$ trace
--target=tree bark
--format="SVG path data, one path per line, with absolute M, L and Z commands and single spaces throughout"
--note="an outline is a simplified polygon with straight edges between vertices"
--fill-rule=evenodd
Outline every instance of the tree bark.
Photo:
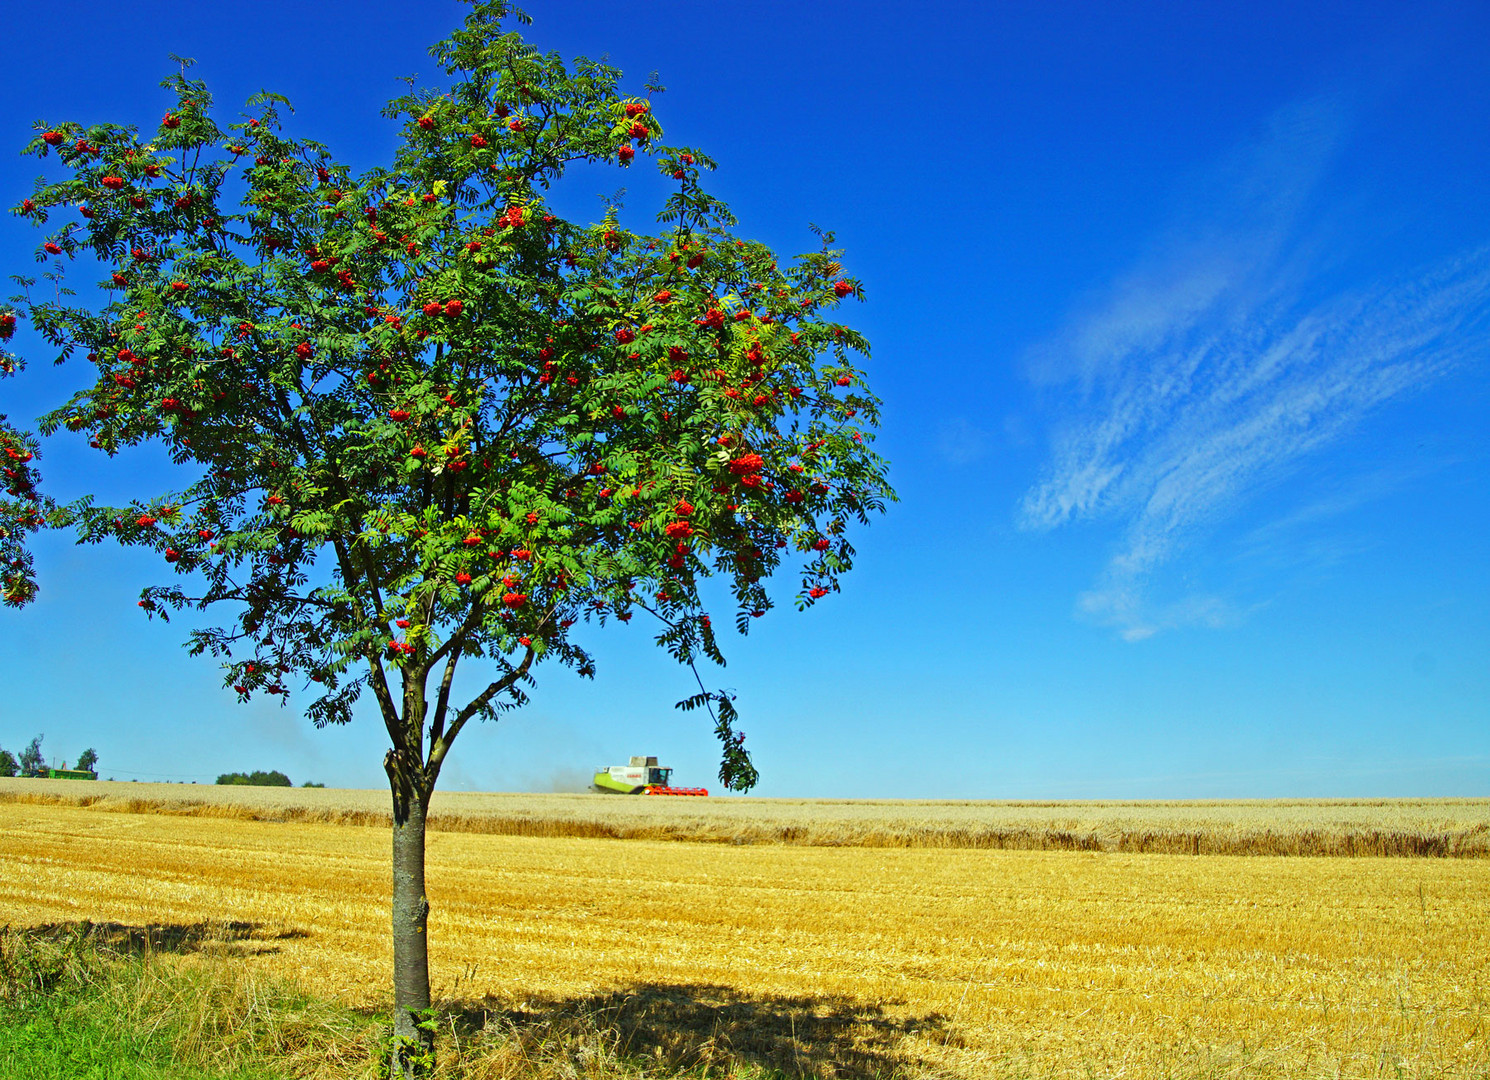
M 394 961 L 393 1039 L 389 1075 L 400 1080 L 421 1076 L 432 1062 L 433 1033 L 417 1026 L 430 1006 L 427 928 L 429 905 L 425 891 L 425 829 L 428 793 L 395 781 L 392 847 L 392 930 Z

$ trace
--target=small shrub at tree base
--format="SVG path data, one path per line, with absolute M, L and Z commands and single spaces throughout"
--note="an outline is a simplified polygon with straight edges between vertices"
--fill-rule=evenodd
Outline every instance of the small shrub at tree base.
M 19 770 L 19 764 L 15 756 L 8 751 L 0 749 L 0 777 L 15 777 Z
M 242 121 L 218 127 L 207 86 L 182 72 L 167 79 L 169 118 L 145 140 L 125 125 L 42 124 L 26 152 L 62 165 L 18 211 L 49 232 L 37 255 L 59 284 L 80 252 L 104 264 L 99 308 L 24 278 L 4 337 L 22 316 L 61 359 L 86 358 L 77 392 L 40 420 L 43 434 L 69 429 L 109 456 L 141 443 L 160 444 L 192 481 L 109 507 L 89 497 L 63 507 L 39 492 L 34 435 L 0 425 L 11 495 L 0 503 L 0 592 L 17 607 L 36 595 L 27 539 L 38 527 L 73 527 L 81 544 L 107 539 L 155 553 L 175 582 L 145 588 L 138 605 L 151 618 L 228 609 L 228 623 L 190 631 L 192 651 L 217 657 L 236 697 L 286 700 L 296 682 L 312 695 L 306 712 L 316 726 L 347 723 L 365 691 L 391 739 L 385 759 L 394 816 L 394 1014 L 399 1044 L 429 1042 L 415 1020 L 429 1005 L 423 823 L 450 747 L 468 723 L 523 704 L 536 667 L 547 660 L 590 678 L 595 663 L 574 627 L 649 618 L 658 644 L 685 666 L 724 659 L 704 597 L 707 578 L 725 578 L 740 634 L 775 605 L 768 587 L 777 571 L 795 576 L 793 606 L 805 610 L 835 593 L 855 554 L 847 532 L 895 498 L 873 444 L 880 408 L 855 360 L 869 345 L 836 312 L 862 293 L 823 232 L 820 249 L 790 260 L 731 232 L 736 219 L 701 183 L 714 163 L 701 149 L 667 143 L 650 95 L 623 95 L 614 68 L 540 53 L 504 26 L 507 4 L 474 1 L 465 25 L 431 51 L 452 85 L 411 91 L 384 111 L 403 126 L 390 163 L 357 175 L 321 145 L 285 132 L 285 99 L 261 92 Z M 640 168 L 649 157 L 671 187 L 651 235 L 627 227 L 616 204 L 590 225 L 565 220 L 545 195 L 571 165 Z M 722 750 L 720 780 L 739 791 L 757 780 L 730 692 L 701 684 L 679 707 L 708 713 Z M 474 696 L 452 701 L 457 669 L 477 671 Z M 25 366 L 0 343 L 0 374 Z

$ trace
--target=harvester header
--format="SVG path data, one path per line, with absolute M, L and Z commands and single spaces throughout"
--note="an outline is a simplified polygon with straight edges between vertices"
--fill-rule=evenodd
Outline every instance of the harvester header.
M 605 767 L 595 772 L 591 790 L 599 793 L 692 796 L 708 796 L 707 788 L 676 788 L 670 786 L 669 781 L 672 768 L 660 767 L 656 756 L 631 756 L 629 764 Z

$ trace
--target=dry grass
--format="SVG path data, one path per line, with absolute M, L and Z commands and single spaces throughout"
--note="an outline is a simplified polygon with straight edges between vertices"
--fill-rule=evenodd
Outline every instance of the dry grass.
M 1165 854 L 1490 857 L 1490 799 L 1262 800 L 1159 802 L 1060 802 L 646 798 L 573 794 L 486 794 L 437 792 L 429 825 L 436 831 L 550 838 L 584 838 L 843 847 L 1093 851 Z M 388 793 L 377 791 L 0 779 L 0 802 L 85 806 L 95 810 L 253 820 L 389 827 Z
M 202 923 L 175 927 L 133 927 L 85 922 L 24 928 L 0 927 L 0 1005 L 32 1017 L 48 1005 L 48 1021 L 68 1030 L 96 1028 L 128 1034 L 116 1051 L 131 1057 L 144 1045 L 165 1043 L 175 1064 L 229 1071 L 271 1060 L 285 1075 L 346 1078 L 370 1074 L 380 1040 L 379 1027 L 338 1003 L 315 997 L 288 980 L 249 970 L 232 959 L 234 943 L 251 934 L 247 924 Z
M 431 924 L 436 991 L 478 1017 L 532 1040 L 576 1024 L 612 1051 L 653 1055 L 673 1068 L 752 1062 L 819 1075 L 1007 1077 L 1490 1077 L 1490 862 L 1479 859 L 1206 858 L 1114 852 L 997 851 L 904 847 L 737 846 L 444 832 L 429 837 Z M 243 931 L 226 946 L 248 974 L 283 977 L 356 1006 L 387 1001 L 388 837 L 379 830 L 289 821 L 99 812 L 95 808 L 10 802 L 0 836 L 0 921 L 26 926 L 91 918 L 133 927 L 188 928 L 209 920 L 237 920 Z

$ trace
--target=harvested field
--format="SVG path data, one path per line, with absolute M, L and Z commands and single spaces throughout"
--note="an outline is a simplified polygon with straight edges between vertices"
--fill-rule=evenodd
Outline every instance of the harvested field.
M 429 825 L 433 830 L 515 836 L 627 839 L 745 844 L 1095 851 L 1170 854 L 1490 857 L 1490 799 L 1063 802 L 760 799 L 744 797 L 658 798 L 560 794 L 436 793 Z M 87 806 L 94 810 L 388 827 L 388 795 L 385 791 L 0 779 L 0 800 Z
M 446 831 L 431 835 L 428 852 L 434 985 L 447 997 L 522 1019 L 598 1014 L 633 1017 L 639 1046 L 664 1047 L 671 1059 L 703 1061 L 726 1049 L 823 1075 L 999 1077 L 1487 1077 L 1490 1064 L 1490 861 L 1479 859 L 1208 857 L 1123 852 L 979 850 L 907 846 L 728 845 Z M 12 800 L 0 807 L 0 924 L 108 921 L 164 950 L 211 946 L 354 1003 L 387 1001 L 388 835 L 370 827 L 129 811 Z M 1484 804 L 1382 804 L 1382 816 L 1414 805 L 1413 827 L 1449 818 L 1465 829 Z M 685 809 L 717 827 L 748 824 L 742 799 Z M 1071 808 L 1000 807 L 998 812 L 1053 814 L 1096 825 Z M 339 792 L 273 792 L 302 806 Z M 1189 825 L 1214 807 L 1163 810 Z M 1335 820 L 1369 822 L 1369 808 L 1357 803 Z M 1260 803 L 1236 820 L 1265 823 Z M 1129 805 L 1118 810 L 1140 824 L 1144 814 Z

